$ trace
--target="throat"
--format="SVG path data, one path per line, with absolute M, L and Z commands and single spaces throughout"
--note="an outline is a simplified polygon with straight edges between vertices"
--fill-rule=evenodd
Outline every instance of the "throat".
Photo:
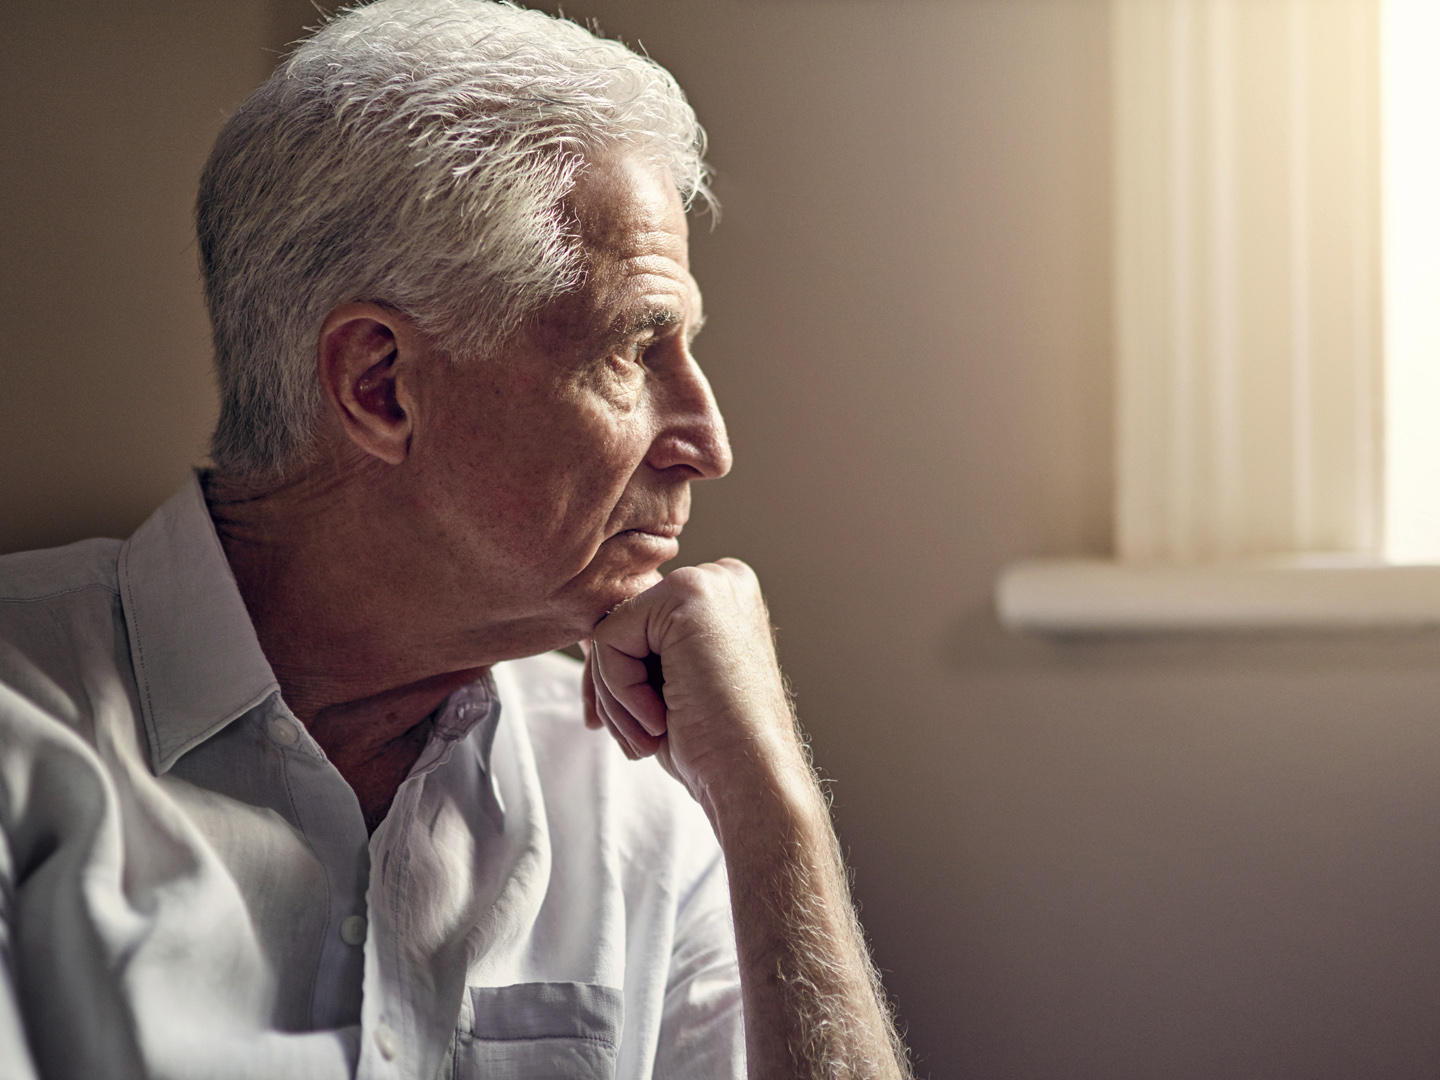
M 358 700 L 324 707 L 302 720 L 327 757 L 356 794 L 369 832 L 373 834 L 386 816 L 401 785 L 409 775 L 434 731 L 437 713 L 451 693 L 481 676 L 483 668 L 444 673 Z
M 355 793 L 359 802 L 368 833 L 372 835 L 387 815 L 400 786 L 409 775 L 427 744 L 434 727 L 433 715 L 427 717 L 364 758 L 347 760 L 342 752 L 340 760 L 322 743 L 322 747 Z

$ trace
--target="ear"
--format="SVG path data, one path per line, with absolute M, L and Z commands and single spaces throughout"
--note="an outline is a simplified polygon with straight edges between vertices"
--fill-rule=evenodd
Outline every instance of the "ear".
M 415 368 L 418 353 L 425 351 L 424 337 L 409 319 L 398 311 L 373 303 L 358 302 L 339 305 L 324 319 L 319 336 L 317 364 L 320 383 L 346 435 L 362 451 L 394 466 L 406 460 L 416 419 Z

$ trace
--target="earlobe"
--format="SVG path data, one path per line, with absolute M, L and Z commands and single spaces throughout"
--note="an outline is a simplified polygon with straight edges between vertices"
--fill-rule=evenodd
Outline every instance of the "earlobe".
M 372 303 L 351 303 L 335 308 L 322 325 L 318 351 L 318 372 L 324 392 L 346 436 L 358 449 L 391 465 L 399 465 L 408 455 L 415 416 L 407 389 L 413 328 L 402 314 Z

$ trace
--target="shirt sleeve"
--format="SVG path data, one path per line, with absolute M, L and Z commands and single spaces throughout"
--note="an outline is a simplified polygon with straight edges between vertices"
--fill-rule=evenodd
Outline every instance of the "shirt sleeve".
M 745 1047 L 739 976 L 726 870 L 718 849 L 677 908 L 674 945 L 668 978 L 654 1072 L 656 1080 L 741 1080 L 746 1074 Z
M 14 952 L 14 864 L 8 836 L 0 834 L 0 1075 L 15 1080 L 36 1080 L 38 1074 L 30 1053 L 21 1015 Z
M 0 1077 L 140 1076 L 143 1072 L 129 1007 L 119 990 L 120 979 L 108 957 L 121 953 L 127 940 L 110 932 L 115 925 L 129 926 L 118 904 L 107 908 L 105 922 L 95 920 L 94 893 L 114 895 L 106 876 L 118 877 L 120 836 L 113 789 L 93 748 L 62 720 L 47 713 L 13 687 L 37 684 L 39 677 L 12 679 L 14 665 L 0 654 Z

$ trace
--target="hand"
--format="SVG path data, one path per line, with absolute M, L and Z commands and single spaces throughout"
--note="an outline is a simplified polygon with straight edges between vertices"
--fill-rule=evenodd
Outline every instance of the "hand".
M 796 768 L 809 775 L 776 659 L 768 613 L 754 572 L 739 560 L 723 559 L 716 563 L 678 569 L 655 586 L 620 605 L 597 625 L 586 653 L 584 688 L 587 725 L 608 728 L 629 758 L 654 755 L 713 816 L 718 796 L 743 789 L 748 781 L 784 785 L 785 774 Z M 663 692 L 651 682 L 657 656 L 663 676 Z
M 730 887 L 745 1018 L 747 1067 L 751 1080 L 845 1075 L 903 1080 L 911 1075 L 855 919 L 827 808 L 801 745 L 777 663 L 769 617 L 755 575 L 746 564 L 726 558 L 716 563 L 676 570 L 656 586 L 622 604 L 596 626 L 587 650 L 584 686 L 587 724 L 606 727 L 631 759 L 654 754 L 668 771 L 684 783 L 709 816 L 724 854 Z M 657 668 L 663 675 L 663 689 L 652 682 Z

